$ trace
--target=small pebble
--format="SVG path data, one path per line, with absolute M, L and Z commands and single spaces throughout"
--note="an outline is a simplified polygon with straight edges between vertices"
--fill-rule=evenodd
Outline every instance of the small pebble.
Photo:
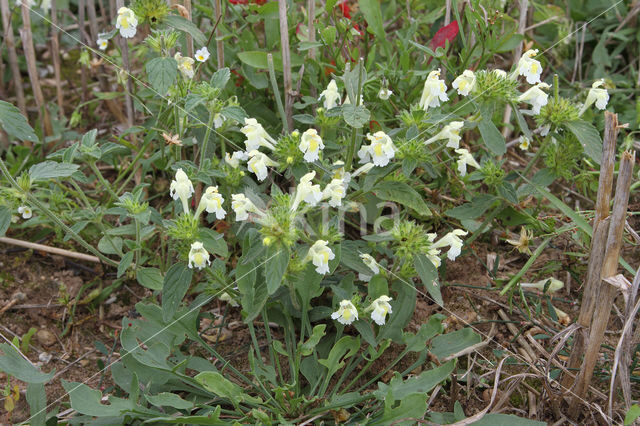
M 47 352 L 43 352 L 39 354 L 39 360 L 45 364 L 49 363 L 51 361 L 52 357 L 53 356 L 49 353 Z
M 56 343 L 56 338 L 54 334 L 49 331 L 45 329 L 40 329 L 36 334 L 36 338 L 39 343 L 44 346 L 50 346 Z

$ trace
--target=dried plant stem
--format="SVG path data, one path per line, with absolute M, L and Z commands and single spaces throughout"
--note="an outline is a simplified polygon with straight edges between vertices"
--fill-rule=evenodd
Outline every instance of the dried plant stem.
M 90 22 L 90 29 L 91 37 L 94 41 L 97 39 L 98 27 L 94 0 L 89 0 L 86 4 Z M 120 123 L 128 123 L 128 120 L 118 103 L 114 99 L 105 100 L 107 106 L 110 111 Z M 98 66 L 98 78 L 101 91 L 106 92 L 112 91 L 109 83 L 106 77 L 106 71 L 103 65 Z M 88 0 L 80 0 L 82 3 Z
M 628 204 L 629 192 L 632 178 L 635 155 L 628 151 L 622 154 L 617 182 L 614 202 L 606 245 L 605 256 L 600 277 L 607 278 L 615 275 L 619 260 L 619 255 L 623 240 L 623 233 Z M 576 393 L 579 397 L 584 398 L 589 387 L 604 335 L 617 289 L 608 283 L 602 282 L 600 286 L 600 290 L 585 351 L 585 356 L 576 385 Z
M 121 52 L 124 71 L 125 71 L 127 75 L 126 86 L 125 101 L 127 116 L 127 123 L 129 127 L 132 127 L 134 122 L 134 117 L 133 100 L 131 94 L 133 91 L 133 87 L 130 72 L 130 66 L 128 46 L 127 39 L 120 37 L 121 47 Z M 117 0 L 116 5 L 118 10 L 119 9 L 124 6 L 124 0 Z M 92 3 L 94 0 L 88 0 Z
M 282 54 L 282 60 L 284 79 L 284 105 L 287 123 L 289 129 L 293 129 L 293 103 L 292 80 L 290 54 L 288 26 L 287 11 L 287 0 L 278 0 L 279 10 L 279 18 Z
M 584 348 L 596 303 L 600 286 L 602 265 L 605 253 L 605 244 L 607 236 L 608 226 L 605 221 L 609 215 L 609 206 L 613 184 L 613 179 L 617 133 L 617 115 L 605 112 L 605 132 L 603 146 L 603 156 L 601 164 L 593 230 L 588 268 L 584 286 L 580 312 L 576 323 L 582 328 L 575 335 L 572 351 L 567 366 L 568 370 L 575 370 L 581 365 Z M 562 380 L 563 387 L 570 388 L 574 379 L 566 374 Z
M 60 52 L 58 23 L 57 14 L 56 2 L 55 0 L 51 2 L 51 19 L 52 23 L 51 30 L 51 52 L 54 70 L 54 73 L 56 85 L 56 91 L 58 107 L 58 116 L 63 119 L 64 113 L 63 95 L 61 79 L 61 73 Z
M 86 44 L 85 32 L 85 15 L 86 5 L 85 0 L 79 0 L 78 5 L 79 32 L 80 44 Z M 87 71 L 85 67 L 81 65 L 81 93 L 80 95 L 82 103 L 86 101 L 87 85 Z
M 98 257 L 94 256 L 49 246 L 16 239 L 5 237 L 0 237 L 0 243 L 9 244 L 34 250 L 41 251 L 53 254 L 95 263 L 101 263 L 101 261 Z
M 23 48 L 30 80 L 40 119 L 43 129 L 43 135 L 48 136 L 53 134 L 52 126 L 49 113 L 46 107 L 43 93 L 41 87 L 39 78 L 31 28 L 30 13 L 29 6 L 23 2 L 21 7 L 23 23 L 23 28 L 20 29 L 20 33 L 23 44 Z
M 316 41 L 315 26 L 315 0 L 308 0 L 308 26 L 309 42 L 313 43 Z M 309 59 L 316 61 L 316 50 L 313 46 L 309 51 Z M 311 97 L 316 98 L 317 96 L 317 91 L 316 87 L 312 85 L 310 88 L 310 93 Z M 300 77 L 299 84 L 302 80 Z
M 222 15 L 222 9 L 221 0 L 214 0 L 215 18 L 217 23 L 216 26 L 216 50 L 218 66 L 218 70 L 224 67 L 224 45 L 221 39 L 222 35 L 222 30 L 220 26 L 221 19 Z
M 28 115 L 27 114 L 25 99 L 18 62 L 18 59 L 15 47 L 15 39 L 11 22 L 11 15 L 8 0 L 0 0 L 0 9 L 2 17 L 2 26 L 4 30 L 3 38 L 7 48 L 9 65 L 11 69 L 12 77 L 14 84 L 14 88 L 16 95 L 18 107 L 24 116 Z
M 186 34 L 186 38 L 187 56 L 193 58 L 194 54 L 194 45 L 192 36 L 190 34 Z M 191 22 L 192 20 L 192 5 L 191 0 L 184 0 L 184 6 L 187 12 L 187 20 Z

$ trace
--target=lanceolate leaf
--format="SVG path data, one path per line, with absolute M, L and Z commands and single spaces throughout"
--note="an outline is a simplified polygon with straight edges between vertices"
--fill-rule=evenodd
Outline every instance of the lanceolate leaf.
M 178 308 L 190 285 L 193 271 L 184 263 L 178 263 L 169 268 L 164 279 L 162 301 L 163 321 L 167 322 L 172 320 Z

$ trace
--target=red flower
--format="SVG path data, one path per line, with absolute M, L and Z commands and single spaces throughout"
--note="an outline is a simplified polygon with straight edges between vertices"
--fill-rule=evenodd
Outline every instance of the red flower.
M 448 25 L 444 26 L 438 30 L 432 39 L 430 43 L 430 48 L 435 51 L 439 47 L 445 47 L 446 41 L 450 43 L 455 39 L 458 34 L 459 30 L 458 21 L 453 21 Z
M 339 3 L 338 7 L 339 6 L 344 17 L 348 19 L 351 19 L 351 11 L 349 6 L 347 3 L 347 1 L 342 1 L 344 2 Z
M 234 4 L 248 4 L 248 0 L 229 0 L 229 3 Z

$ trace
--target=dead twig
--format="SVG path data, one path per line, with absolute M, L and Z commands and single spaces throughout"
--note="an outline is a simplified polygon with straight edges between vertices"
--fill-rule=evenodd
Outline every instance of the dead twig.
M 81 253 L 74 252 L 69 250 L 52 247 L 44 245 L 6 237 L 0 237 L 0 243 L 4 243 L 18 246 L 63 256 L 96 263 L 102 263 L 98 257 Z

